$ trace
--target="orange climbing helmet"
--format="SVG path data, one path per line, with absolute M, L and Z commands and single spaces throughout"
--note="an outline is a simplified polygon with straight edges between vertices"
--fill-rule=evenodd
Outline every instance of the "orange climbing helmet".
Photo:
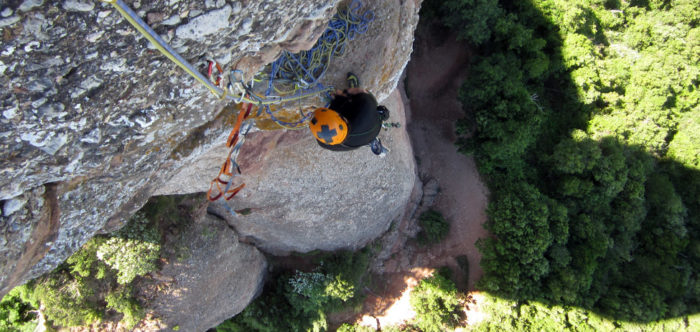
M 309 127 L 312 133 L 318 141 L 327 145 L 338 145 L 344 141 L 348 134 L 348 125 L 345 119 L 337 112 L 327 108 L 319 108 L 314 111 L 314 113 L 309 123 Z

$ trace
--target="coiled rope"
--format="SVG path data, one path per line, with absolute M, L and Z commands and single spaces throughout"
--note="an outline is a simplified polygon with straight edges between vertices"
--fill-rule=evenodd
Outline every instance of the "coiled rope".
M 219 98 L 231 100 L 238 103 L 245 102 L 264 106 L 267 113 L 272 114 L 269 105 L 295 101 L 321 94 L 328 94 L 334 89 L 323 85 L 319 82 L 325 73 L 333 56 L 339 56 L 344 53 L 346 40 L 353 40 L 356 34 L 366 32 L 370 23 L 375 19 L 372 11 L 366 11 L 363 15 L 358 14 L 362 4 L 360 0 L 353 0 L 349 7 L 338 12 L 329 23 L 329 26 L 317 43 L 311 50 L 293 54 L 285 51 L 282 56 L 270 65 L 268 70 L 259 73 L 249 86 L 244 82 L 241 75 L 236 77 L 237 70 L 231 71 L 227 89 L 223 89 L 209 80 L 183 58 L 149 26 L 122 0 L 100 0 L 112 5 L 117 11 L 164 55 L 203 85 Z M 253 85 L 255 81 L 261 82 L 267 79 L 267 89 L 264 94 L 258 94 L 253 91 Z M 283 86 L 291 84 L 291 90 Z
M 325 74 L 333 57 L 342 56 L 345 52 L 346 41 L 354 40 L 357 34 L 365 33 L 374 19 L 373 11 L 360 12 L 363 3 L 359 0 L 353 0 L 349 7 L 341 9 L 330 21 L 327 28 L 314 46 L 309 50 L 293 54 L 285 50 L 282 55 L 254 77 L 251 86 L 247 86 L 238 72 L 232 72 L 229 79 L 229 91 L 233 96 L 238 95 L 242 96 L 241 100 L 260 106 L 259 113 L 263 111 L 276 123 L 284 128 L 293 129 L 301 129 L 313 114 L 300 112 L 301 118 L 291 122 L 279 120 L 269 105 L 296 101 L 315 96 L 323 96 L 327 107 L 330 100 L 330 94 L 335 88 L 321 84 L 321 79 Z M 266 90 L 262 93 L 254 93 L 252 85 L 256 83 L 261 84 Z M 244 90 L 247 95 L 240 92 Z

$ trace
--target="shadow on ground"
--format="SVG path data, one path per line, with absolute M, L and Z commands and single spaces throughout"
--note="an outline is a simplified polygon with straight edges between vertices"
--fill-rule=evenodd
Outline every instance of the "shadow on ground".
M 598 132 L 589 129 L 591 119 L 617 109 L 606 97 L 608 93 L 626 94 L 599 82 L 581 81 L 582 74 L 572 75 L 575 70 L 593 67 L 587 58 L 563 54 L 562 25 L 554 25 L 551 18 L 540 11 L 547 6 L 542 1 L 539 8 L 529 1 L 480 2 L 459 12 L 469 20 L 450 19 L 440 10 L 438 1 L 425 1 L 422 19 L 451 23 L 455 33 L 466 32 L 468 39 L 480 40 L 481 45 L 475 48 L 468 75 L 459 95 L 467 115 L 458 125 L 460 150 L 475 156 L 479 170 L 486 179 L 490 191 L 487 228 L 494 236 L 480 241 L 484 276 L 477 287 L 498 296 L 524 303 L 532 301 L 585 308 L 617 321 L 646 322 L 700 313 L 700 283 L 697 272 L 700 268 L 700 172 L 666 156 L 665 149 L 631 144 L 618 138 L 635 135 L 636 125 L 648 127 L 649 119 L 619 118 L 632 128 L 630 133 Z M 599 18 L 594 11 L 572 5 L 571 12 L 577 19 L 556 18 L 576 25 L 575 32 L 592 43 L 591 52 L 603 52 L 611 44 Z M 679 92 L 670 91 L 668 100 L 658 107 L 671 119 Z M 619 10 L 620 2 L 608 1 L 605 8 L 610 11 Z M 677 130 L 673 128 L 665 138 L 666 150 Z M 480 28 L 490 36 L 484 39 L 474 33 Z M 594 87 L 602 91 L 601 96 L 591 96 Z M 650 4 L 631 4 L 640 8 Z M 573 66 L 570 59 L 581 60 Z

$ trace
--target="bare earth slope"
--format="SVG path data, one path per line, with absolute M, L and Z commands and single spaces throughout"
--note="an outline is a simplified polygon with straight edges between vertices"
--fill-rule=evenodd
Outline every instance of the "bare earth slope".
M 460 255 L 467 255 L 470 264 L 469 289 L 473 289 L 474 283 L 482 274 L 479 264 L 481 256 L 475 245 L 476 240 L 487 235 L 481 224 L 486 220 L 487 189 L 480 178 L 473 158 L 458 153 L 454 143 L 456 139 L 454 125 L 456 121 L 464 116 L 461 105 L 457 100 L 457 92 L 466 72 L 467 63 L 469 56 L 466 45 L 456 42 L 453 35 L 441 40 L 426 37 L 427 33 L 421 33 L 416 36 L 414 55 L 407 69 L 407 92 L 410 99 L 411 118 L 408 129 L 418 162 L 418 170 L 423 182 L 433 178 L 438 181 L 439 191 L 433 209 L 441 212 L 451 225 L 450 232 L 446 240 L 424 252 L 419 252 L 416 258 L 416 262 L 430 262 L 430 266 L 455 266 L 454 258 Z M 431 36 L 440 35 L 432 32 Z

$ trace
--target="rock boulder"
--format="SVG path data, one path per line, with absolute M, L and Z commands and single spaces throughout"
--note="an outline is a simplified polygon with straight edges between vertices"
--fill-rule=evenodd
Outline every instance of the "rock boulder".
M 212 205 L 209 209 L 215 209 L 220 216 L 225 217 L 241 236 L 256 244 L 261 249 L 274 254 L 284 254 L 292 251 L 303 252 L 314 250 L 357 249 L 379 236 L 388 229 L 390 223 L 401 216 L 412 192 L 416 178 L 415 162 L 407 133 L 401 127 L 382 132 L 379 136 L 385 146 L 392 151 L 382 158 L 373 154 L 367 146 L 348 152 L 334 152 L 320 148 L 313 137 L 305 130 L 294 132 L 259 132 L 251 135 L 240 155 L 242 180 L 247 186 L 229 204 L 234 211 L 245 211 L 240 215 L 234 216 L 221 205 Z M 403 105 L 399 94 L 397 90 L 383 102 L 391 111 L 391 121 L 405 125 Z M 200 169 L 198 174 L 215 174 L 225 152 L 224 148 L 205 158 L 211 162 L 209 168 Z M 197 182 L 205 179 L 196 179 L 197 172 L 184 170 L 172 180 L 187 185 L 188 178 Z
M 251 245 L 239 243 L 238 237 L 223 220 L 207 215 L 176 234 L 170 234 L 164 246 L 172 250 L 170 259 L 159 273 L 159 278 L 168 281 L 164 291 L 157 292 L 155 298 L 149 302 L 149 308 L 169 330 L 177 328 L 181 331 L 204 331 L 217 325 L 242 311 L 252 299 L 262 291 L 263 280 L 267 269 L 267 263 L 263 255 Z

